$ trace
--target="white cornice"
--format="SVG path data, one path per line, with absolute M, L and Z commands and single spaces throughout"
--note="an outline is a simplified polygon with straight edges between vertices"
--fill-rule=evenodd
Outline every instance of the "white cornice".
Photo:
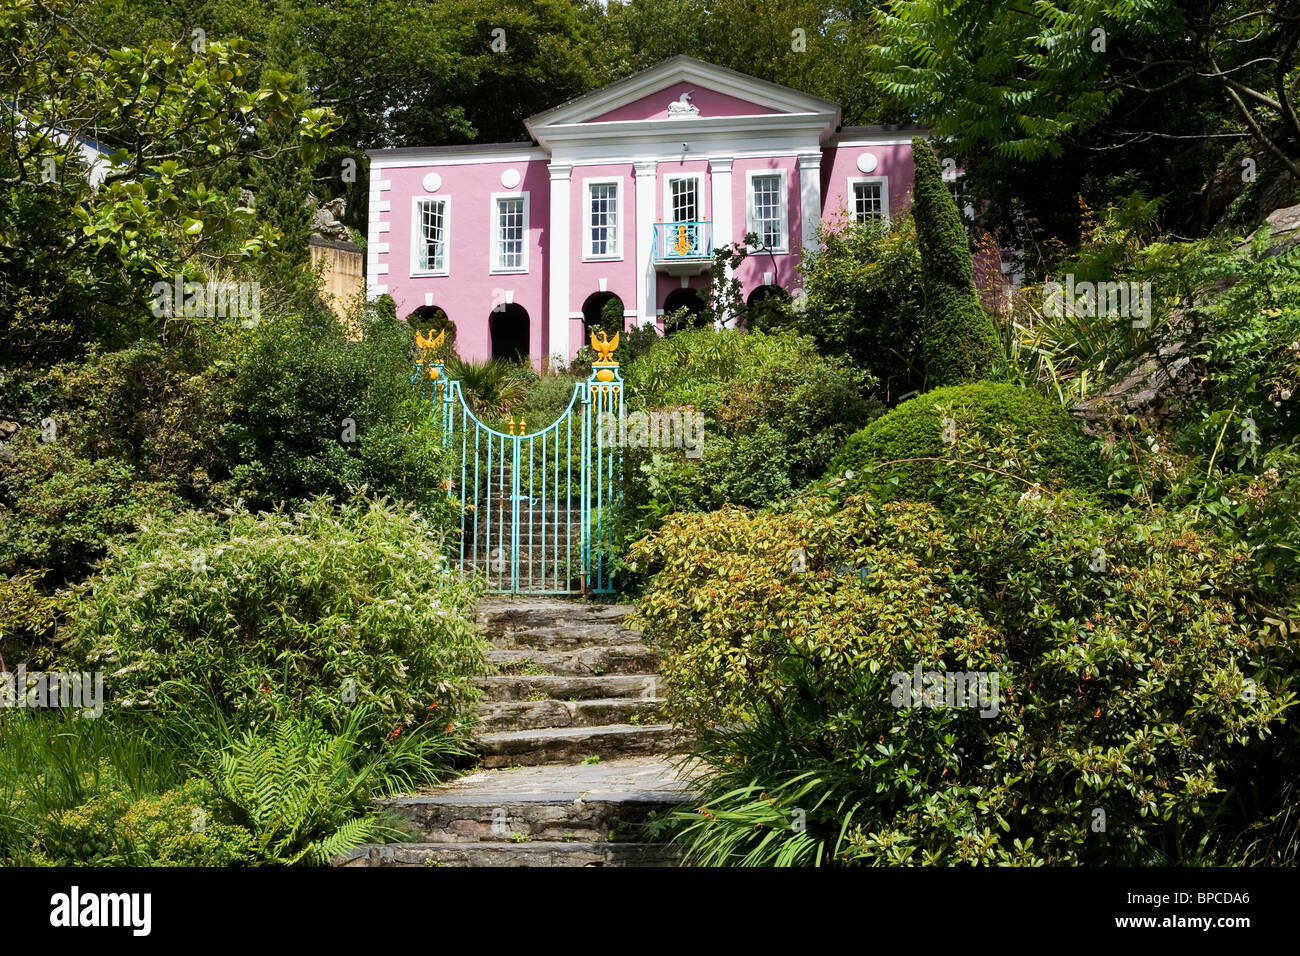
M 371 170 L 384 169 L 410 167 L 505 164 L 515 164 L 544 161 L 550 158 L 545 150 L 539 149 L 509 153 L 498 150 L 458 150 L 452 153 L 434 146 L 428 150 L 411 150 L 388 156 L 379 156 L 371 158 Z

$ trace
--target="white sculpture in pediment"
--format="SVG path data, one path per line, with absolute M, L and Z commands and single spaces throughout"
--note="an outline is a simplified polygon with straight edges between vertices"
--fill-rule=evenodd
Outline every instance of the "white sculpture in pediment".
M 699 115 L 699 109 L 691 101 L 691 92 L 683 92 L 679 99 L 669 104 L 668 109 L 669 118 L 676 118 L 695 117 Z

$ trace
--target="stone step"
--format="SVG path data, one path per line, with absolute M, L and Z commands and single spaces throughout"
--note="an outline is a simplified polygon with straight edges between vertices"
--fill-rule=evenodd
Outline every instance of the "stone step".
M 521 674 L 529 670 L 539 670 L 546 674 L 563 675 L 644 674 L 657 672 L 659 653 L 641 644 L 622 645 L 578 648 L 571 650 L 546 650 L 490 649 L 487 654 L 488 661 L 497 671 L 508 675 Z
M 510 630 L 492 635 L 492 641 L 498 647 L 512 649 L 564 649 L 588 646 L 622 646 L 640 644 L 640 631 L 631 630 L 615 623 L 595 623 L 534 627 L 518 630 Z
M 504 842 L 525 839 L 553 842 L 633 842 L 644 838 L 644 825 L 653 813 L 664 813 L 695 800 L 688 777 L 659 757 L 643 757 L 572 766 L 547 765 L 496 770 L 482 770 L 418 794 L 379 802 L 403 819 L 412 830 L 414 841 L 424 843 L 467 842 Z
M 576 842 L 410 843 L 384 845 L 364 845 L 335 858 L 334 865 L 345 867 L 390 866 L 515 867 L 577 867 L 600 866 L 634 867 L 666 867 L 679 865 L 679 856 L 671 847 L 659 844 Z
M 589 757 L 611 758 L 668 753 L 677 741 L 671 724 L 630 725 L 617 724 L 586 727 L 554 728 L 497 732 L 478 735 L 476 742 L 483 755 L 483 767 L 534 766 L 541 764 L 579 763 Z
M 478 709 L 482 729 L 487 732 L 516 730 L 625 724 L 655 724 L 663 708 L 663 698 L 622 698 L 600 698 L 571 701 L 553 699 L 543 700 L 520 700 L 485 702 Z
M 484 692 L 485 701 L 523 700 L 537 696 L 558 700 L 581 700 L 625 697 L 656 698 L 662 694 L 662 679 L 655 673 L 630 675 L 574 676 L 546 676 L 538 675 L 494 676 L 478 678 L 473 683 Z
M 634 607 L 624 604 L 607 604 L 560 598 L 515 598 L 511 599 L 485 599 L 479 604 L 478 621 L 490 634 L 536 627 L 553 627 L 602 623 L 619 623 L 634 612 Z

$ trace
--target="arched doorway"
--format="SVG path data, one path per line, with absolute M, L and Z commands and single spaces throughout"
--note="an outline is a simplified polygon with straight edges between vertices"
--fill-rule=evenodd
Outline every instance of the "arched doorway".
M 754 289 L 746 299 L 745 327 L 765 331 L 771 330 L 781 324 L 778 320 L 785 314 L 786 308 L 792 297 L 785 289 L 775 285 L 763 285 Z
M 606 334 L 611 335 L 625 328 L 624 305 L 620 297 L 611 292 L 597 292 L 587 297 L 582 307 L 584 330 L 584 343 L 589 340 L 590 332 L 603 330 Z
M 678 288 L 669 293 L 665 300 L 663 309 L 665 334 L 669 334 L 689 328 L 698 328 L 708 324 L 703 317 L 704 302 L 697 290 L 690 288 Z M 673 313 L 683 309 L 687 310 L 685 318 L 678 320 L 672 318 Z
M 529 314 L 522 306 L 514 303 L 507 303 L 492 310 L 489 319 L 489 328 L 492 358 L 516 362 L 526 362 L 529 356 L 530 330 Z
M 456 325 L 442 308 L 437 306 L 423 306 L 411 312 L 406 318 L 406 322 L 413 328 L 428 336 L 435 336 L 441 332 L 446 331 L 447 335 L 446 341 L 448 345 L 454 345 L 456 337 Z

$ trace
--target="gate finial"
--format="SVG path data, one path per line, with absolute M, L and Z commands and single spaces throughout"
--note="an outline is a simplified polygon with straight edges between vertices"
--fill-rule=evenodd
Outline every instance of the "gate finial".
M 446 334 L 445 327 L 437 336 L 432 338 L 424 336 L 417 328 L 415 331 L 415 339 L 417 347 L 421 350 L 421 362 L 426 362 L 429 356 L 443 344 Z
M 609 339 L 607 333 L 602 330 L 600 333 L 601 339 L 597 340 L 597 332 L 593 330 L 591 334 L 591 345 L 597 353 L 599 363 L 613 363 L 613 352 L 617 349 L 619 342 L 619 333 L 615 332 L 612 340 Z

